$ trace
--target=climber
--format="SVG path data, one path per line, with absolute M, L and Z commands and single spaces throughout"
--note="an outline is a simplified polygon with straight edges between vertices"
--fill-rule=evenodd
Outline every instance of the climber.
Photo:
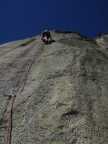
M 46 28 L 46 30 L 44 30 L 43 34 L 42 32 L 41 40 L 46 44 L 48 44 L 52 42 L 52 39 L 50 31 L 49 32 Z

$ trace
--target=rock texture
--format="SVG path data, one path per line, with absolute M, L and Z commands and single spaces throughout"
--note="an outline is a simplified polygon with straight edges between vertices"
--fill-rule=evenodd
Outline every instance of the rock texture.
M 90 40 L 82 37 L 75 33 L 52 32 L 52 35 L 55 40 L 55 42 L 49 45 L 44 45 L 40 40 L 39 36 L 15 42 L 13 42 L 0 46 L 0 144 L 108 144 L 108 48 L 108 35 L 104 35 L 94 40 Z

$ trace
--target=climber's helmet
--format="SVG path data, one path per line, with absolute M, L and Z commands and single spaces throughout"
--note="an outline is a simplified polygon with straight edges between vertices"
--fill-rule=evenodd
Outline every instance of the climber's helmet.
M 50 30 L 46 29 L 42 32 L 46 33 L 44 32 L 50 32 L 48 31 Z

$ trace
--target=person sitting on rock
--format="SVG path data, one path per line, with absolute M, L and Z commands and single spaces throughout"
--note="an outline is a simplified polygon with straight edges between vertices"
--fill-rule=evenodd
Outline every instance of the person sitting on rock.
M 42 33 L 41 39 L 44 43 L 48 44 L 48 43 L 52 42 L 52 39 L 50 31 L 48 31 L 47 29 L 43 31 L 45 32 Z

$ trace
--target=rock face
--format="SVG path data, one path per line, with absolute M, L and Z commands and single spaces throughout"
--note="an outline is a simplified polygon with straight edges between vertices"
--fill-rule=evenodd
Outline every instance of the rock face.
M 0 46 L 0 144 L 108 144 L 108 51 L 107 47 L 108 41 L 108 34 L 94 40 L 88 40 L 84 38 L 77 34 L 73 33 L 52 32 L 52 35 L 55 40 L 55 42 L 49 45 L 44 45 L 40 40 L 39 36 L 32 38 L 20 41 L 10 43 Z

